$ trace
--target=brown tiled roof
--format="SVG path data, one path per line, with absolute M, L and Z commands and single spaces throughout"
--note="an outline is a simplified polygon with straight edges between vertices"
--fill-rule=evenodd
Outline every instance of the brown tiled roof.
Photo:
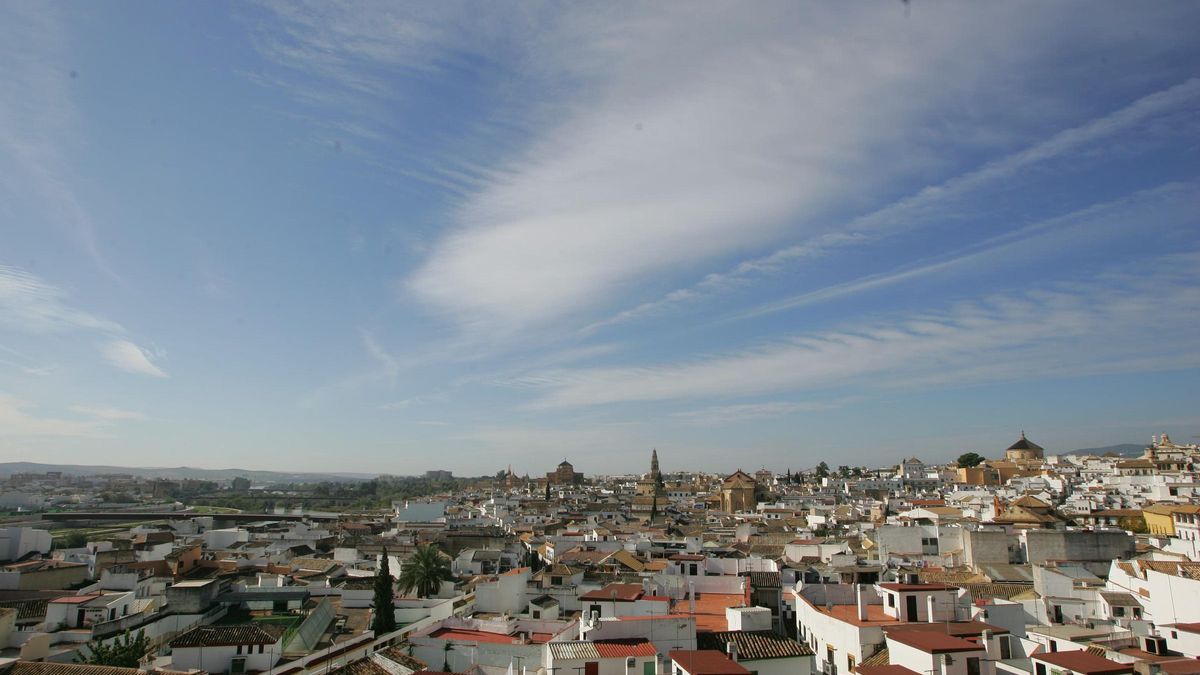
M 1034 589 L 1034 585 L 1025 583 L 960 583 L 959 586 L 969 591 L 973 600 L 1002 599 L 1010 600 L 1017 596 Z
M 16 661 L 9 669 L 7 675 L 145 675 L 143 671 L 133 668 L 67 663 Z
M 751 571 L 749 575 L 752 588 L 782 588 L 782 580 L 779 572 Z
M 691 675 L 750 675 L 750 671 L 732 660 L 721 651 L 713 650 L 673 650 L 669 652 L 670 658 Z
M 888 638 L 931 654 L 973 651 L 980 651 L 984 649 L 980 644 L 975 643 L 940 632 L 924 630 L 910 630 L 893 630 L 887 632 Z
M 1037 660 L 1087 675 L 1112 675 L 1134 672 L 1133 665 L 1120 663 L 1101 657 L 1084 650 L 1070 651 L 1034 654 L 1033 658 Z
M 601 589 L 589 592 L 580 596 L 580 600 L 605 600 L 632 601 L 641 597 L 644 592 L 643 587 L 639 584 L 627 584 L 613 583 Z
M 856 671 L 861 675 L 920 675 L 912 670 L 900 665 L 878 665 L 866 667 L 860 666 Z
M 183 648 L 207 646 L 226 646 L 256 644 L 275 644 L 285 632 L 283 628 L 276 626 L 262 626 L 254 624 L 239 624 L 241 625 L 205 626 L 198 627 L 172 640 L 170 644 L 171 648 Z
M 737 645 L 737 653 L 739 660 L 755 660 L 809 656 L 813 655 L 813 651 L 808 645 L 768 630 L 762 631 L 737 631 L 703 632 L 696 633 L 698 649 L 725 650 L 728 643 L 732 642 Z
M 47 599 L 32 599 L 31 600 L 0 602 L 0 608 L 11 608 L 17 610 L 16 621 L 37 619 L 41 619 L 45 617 L 47 609 Z
M 871 656 L 863 660 L 858 666 L 857 670 L 861 671 L 862 668 L 885 666 L 890 664 L 890 653 L 886 646 Z

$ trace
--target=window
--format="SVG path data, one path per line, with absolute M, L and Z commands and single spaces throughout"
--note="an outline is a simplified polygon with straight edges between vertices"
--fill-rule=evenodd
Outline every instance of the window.
M 980 675 L 980 657 L 969 657 L 966 659 L 967 667 L 967 675 Z
M 998 641 L 1000 649 L 1000 657 L 1002 660 L 1011 658 L 1011 645 L 1009 636 L 1003 635 L 1004 636 L 999 636 Z
M 1112 609 L 1112 613 L 1114 617 L 1122 617 L 1125 615 L 1124 611 L 1124 607 L 1118 606 L 1114 606 Z
M 263 654 L 265 649 L 265 645 L 260 644 L 258 647 L 258 652 L 259 654 Z
M 854 656 L 851 654 L 847 654 L 847 671 L 851 672 L 854 670 L 856 663 Z
M 236 648 L 236 654 L 241 655 L 242 653 L 242 646 L 240 645 L 239 644 Z
M 893 608 L 896 606 L 895 603 L 895 595 L 890 593 L 889 593 L 887 597 L 888 597 L 888 606 Z
M 1172 639 L 1177 639 L 1178 637 L 1177 632 L 1175 631 L 1171 631 L 1171 635 Z

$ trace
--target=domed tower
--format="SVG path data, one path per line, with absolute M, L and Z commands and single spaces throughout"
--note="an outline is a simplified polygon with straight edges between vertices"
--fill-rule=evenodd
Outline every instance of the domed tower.
M 1007 449 L 1005 455 L 1005 459 L 1012 461 L 1019 461 L 1040 460 L 1044 460 L 1044 449 L 1040 446 L 1027 439 L 1022 430 L 1020 439 Z

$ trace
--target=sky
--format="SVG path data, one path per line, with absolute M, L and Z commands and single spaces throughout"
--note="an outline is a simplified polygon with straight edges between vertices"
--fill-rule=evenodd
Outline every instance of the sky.
M 565 457 L 588 475 L 645 470 L 654 447 L 665 471 L 895 464 L 903 455 L 944 462 L 967 450 L 995 458 L 1023 432 L 1050 452 L 1148 440 L 1159 432 L 1193 443 L 1200 428 L 1200 46 L 1197 2 L 536 3 L 322 2 L 0 3 L 0 461 L 413 474 L 442 467 L 463 475 L 548 472 Z

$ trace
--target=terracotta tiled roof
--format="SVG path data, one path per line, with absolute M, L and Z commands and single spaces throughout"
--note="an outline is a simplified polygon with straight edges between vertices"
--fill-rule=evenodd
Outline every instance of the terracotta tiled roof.
M 721 651 L 713 650 L 673 650 L 669 652 L 669 657 L 690 675 L 750 675 L 750 671 L 736 662 L 733 661 Z
M 870 667 L 885 666 L 890 664 L 890 654 L 888 648 L 884 647 L 871 656 L 863 660 L 858 666 L 857 670 L 861 673 L 861 669 Z
M 813 655 L 813 651 L 808 645 L 768 630 L 762 631 L 737 631 L 703 632 L 697 633 L 697 645 L 699 649 L 725 650 L 728 643 L 732 642 L 737 645 L 737 653 L 739 660 L 754 660 L 801 657 Z
M 1035 660 L 1041 661 L 1086 675 L 1114 675 L 1134 672 L 1133 665 L 1120 663 L 1092 654 L 1084 650 L 1062 652 L 1040 653 L 1033 656 Z
M 17 661 L 12 666 L 7 675 L 142 675 L 142 671 L 135 668 L 128 668 L 105 666 L 63 663 Z
M 922 630 L 892 630 L 887 632 L 888 638 L 930 654 L 936 654 L 958 652 L 981 651 L 985 648 L 979 644 L 946 634 L 934 631 Z
M 200 626 L 172 640 L 170 644 L 171 648 L 185 648 L 207 646 L 226 646 L 256 644 L 268 645 L 276 643 L 284 633 L 284 629 L 277 626 L 263 626 L 252 624 L 243 624 L 239 625 L 213 626 Z
M 900 665 L 879 665 L 866 667 L 860 666 L 856 671 L 861 675 L 920 675 L 912 670 Z

